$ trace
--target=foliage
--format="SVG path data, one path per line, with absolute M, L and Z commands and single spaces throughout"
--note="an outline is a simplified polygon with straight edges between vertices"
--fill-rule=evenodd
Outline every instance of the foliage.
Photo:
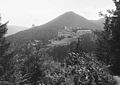
M 95 54 L 96 52 L 96 56 L 98 59 L 99 60 L 103 62 L 108 65 L 111 63 L 110 56 L 110 45 L 109 44 L 111 36 L 111 31 L 109 30 L 110 24 L 109 26 L 111 18 L 107 16 L 105 17 L 106 19 L 104 25 L 104 30 L 102 31 L 98 31 L 100 32 L 96 31 L 95 33 L 97 36 L 97 41 L 96 42 L 97 46 Z
M 119 59 L 120 53 L 120 31 L 119 27 L 120 29 L 120 0 L 119 1 L 115 0 L 114 1 L 116 7 L 115 11 L 111 10 L 113 11 L 108 10 L 108 13 L 111 15 L 107 16 L 109 15 L 104 15 L 106 18 L 106 22 L 104 24 L 104 31 L 102 32 L 102 36 L 99 40 L 98 38 L 99 43 L 97 51 L 97 57 L 98 57 L 104 62 L 107 64 L 110 64 L 111 66 L 110 68 L 113 74 L 116 75 L 120 75 L 120 66 L 119 68 L 120 62 L 120 57 Z
M 0 24 L 0 77 L 1 77 L 5 74 L 9 67 L 9 66 L 10 52 L 9 54 L 8 50 L 10 43 L 6 40 L 5 35 L 7 31 L 7 24 L 8 22 L 4 24 Z
M 99 62 L 93 57 L 92 57 L 87 54 L 71 53 L 69 57 L 69 59 L 67 59 L 67 63 L 66 63 L 69 69 L 71 69 L 71 76 L 74 77 L 74 85 L 81 85 L 79 84 L 84 85 L 114 85 L 114 83 L 115 83 L 105 65 Z
M 22 45 L 17 48 L 16 49 L 14 55 L 14 56 L 11 61 L 12 61 L 11 63 L 13 67 L 13 70 L 11 71 L 11 75 L 9 75 L 8 81 L 5 81 L 4 84 L 8 82 L 9 83 L 8 85 L 12 84 L 13 85 L 26 85 L 24 84 L 33 85 L 43 84 L 46 85 L 115 85 L 115 82 L 112 76 L 113 75 L 110 75 L 109 71 L 105 65 L 98 61 L 97 60 L 97 59 L 88 54 L 84 53 L 83 51 L 79 52 L 78 51 L 72 52 L 71 52 L 65 56 L 67 59 L 61 63 L 54 60 L 54 57 L 50 56 L 46 53 L 46 50 L 47 48 L 43 46 L 42 42 L 34 41 L 29 41 L 31 42 Z M 77 49 L 75 50 L 79 50 L 81 49 Z
M 97 61 L 95 58 L 91 57 L 90 56 L 86 54 L 82 54 L 81 56 L 81 54 L 72 52 L 73 53 L 69 53 L 69 54 L 68 58 L 67 58 L 65 63 L 52 62 L 48 64 L 49 69 L 47 69 L 46 73 L 47 73 L 46 77 L 47 77 L 49 84 L 46 85 L 115 85 L 116 82 L 115 81 L 112 76 L 109 72 L 106 66 Z
M 111 46 L 110 50 L 112 58 L 112 62 L 113 64 L 111 68 L 112 72 L 116 75 L 120 75 L 120 66 L 119 68 L 120 62 L 120 57 L 119 59 L 120 53 L 120 43 L 119 45 L 120 41 L 120 28 L 119 30 L 120 26 L 120 0 L 118 1 L 114 0 L 114 1 L 116 8 L 116 9 L 112 17 L 111 24 L 110 23 L 110 28 L 108 29 L 110 29 L 112 33 L 112 37 L 110 41 L 110 46 Z
M 80 36 L 80 40 L 79 44 L 80 42 L 80 48 L 81 46 L 83 50 L 87 52 L 91 53 L 95 51 L 96 45 L 95 41 L 96 39 L 94 33 L 87 33 Z
M 43 61 L 47 61 L 49 58 L 48 59 L 47 54 L 45 54 L 41 48 L 43 47 L 42 44 L 43 46 L 42 42 L 35 41 L 31 41 L 31 42 L 24 44 L 20 47 L 16 49 L 16 53 L 13 59 L 14 69 L 15 69 L 13 75 L 14 81 L 15 79 L 14 83 L 18 85 L 20 84 L 21 85 L 28 83 L 28 84 L 32 84 L 36 85 L 36 84 L 44 82 L 41 80 L 45 79 L 43 78 L 44 76 L 44 67 L 41 65 L 45 62 Z
M 54 61 L 56 61 L 63 62 L 66 57 L 70 51 L 69 50 L 69 45 L 57 45 L 59 46 L 54 46 L 49 48 L 47 51 L 47 53 L 50 55 L 48 56 L 52 56 Z
M 7 41 L 5 35 L 7 32 L 7 23 L 9 22 L 4 23 L 6 24 L 1 24 L 0 22 L 0 85 L 11 85 L 13 84 L 9 82 L 9 79 L 13 70 L 12 67 L 11 62 L 14 52 L 10 51 L 9 46 L 10 46 L 10 42 L 9 44 L 8 39 Z

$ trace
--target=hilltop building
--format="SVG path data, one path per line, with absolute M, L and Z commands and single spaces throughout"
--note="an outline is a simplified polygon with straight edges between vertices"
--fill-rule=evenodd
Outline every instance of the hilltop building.
M 85 29 L 79 26 L 80 27 L 73 27 L 71 26 L 67 27 L 69 26 L 64 26 L 64 29 L 59 31 L 58 33 L 58 37 L 64 36 L 65 37 L 69 37 L 78 36 L 88 33 L 92 33 L 92 31 L 87 29 Z

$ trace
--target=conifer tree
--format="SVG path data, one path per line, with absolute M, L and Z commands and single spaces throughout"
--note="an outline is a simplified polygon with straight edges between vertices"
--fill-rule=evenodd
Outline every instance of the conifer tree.
M 111 72 L 115 75 L 120 75 L 120 0 L 113 0 L 114 3 L 116 8 L 115 11 L 109 11 L 108 9 L 108 14 L 109 12 L 110 16 L 105 15 L 106 19 L 105 23 L 104 24 L 104 31 L 101 32 L 99 37 L 98 40 L 98 47 L 96 51 L 96 56 L 105 63 L 108 64 L 110 64 L 110 68 Z
M 96 40 L 97 47 L 95 52 L 96 56 L 98 59 L 99 60 L 106 64 L 107 65 L 109 65 L 111 63 L 110 58 L 110 48 L 109 41 L 111 36 L 111 32 L 109 28 L 110 26 L 110 20 L 111 20 L 110 16 L 108 17 L 109 16 L 105 16 L 104 30 L 102 31 L 96 31 L 95 33 L 97 36 L 97 42 Z
M 116 10 L 115 10 L 113 15 L 112 18 L 110 26 L 109 30 L 110 29 L 112 33 L 112 36 L 110 40 L 110 44 L 111 48 L 110 46 L 110 51 L 112 58 L 112 62 L 113 64 L 111 68 L 112 72 L 116 75 L 120 75 L 120 0 L 116 1 L 118 0 L 113 0 L 115 4 L 116 8 Z
M 7 22 L 4 24 L 0 23 L 0 75 L 1 77 L 4 73 L 6 68 L 8 58 L 9 57 L 5 55 L 8 53 L 6 53 L 10 44 L 8 41 L 6 41 L 5 35 L 7 31 L 7 23 L 9 22 Z

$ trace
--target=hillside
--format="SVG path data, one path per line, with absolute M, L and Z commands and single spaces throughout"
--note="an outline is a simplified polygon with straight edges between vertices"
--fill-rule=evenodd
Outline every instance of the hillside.
M 49 25 L 55 25 L 59 27 L 67 26 L 78 27 L 79 26 L 83 28 L 92 29 L 100 29 L 100 27 L 99 27 L 95 24 L 89 20 L 75 13 L 70 11 L 71 12 L 67 12 L 58 17 L 51 21 L 46 24 Z
M 105 18 L 102 18 L 98 20 L 91 20 L 92 22 L 101 28 L 103 28 L 104 24 L 103 23 L 105 22 Z
M 31 28 L 30 29 L 19 32 L 8 37 L 9 40 L 16 41 L 21 41 L 21 42 L 25 40 L 31 40 L 35 39 L 44 40 L 48 40 L 56 36 L 57 36 L 58 30 L 63 29 L 65 25 L 66 26 L 79 27 L 81 27 L 87 29 L 94 29 L 92 30 L 98 29 L 98 30 L 102 28 L 100 27 L 91 21 L 86 19 L 86 18 L 83 17 L 73 12 L 67 12 L 63 14 L 54 19 L 47 23 L 40 26 L 38 26 Z

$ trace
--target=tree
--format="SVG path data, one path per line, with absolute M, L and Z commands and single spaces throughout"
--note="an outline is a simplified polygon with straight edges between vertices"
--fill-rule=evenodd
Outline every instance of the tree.
M 116 8 L 115 11 L 112 11 L 108 10 L 109 15 L 110 14 L 109 16 L 105 15 L 106 19 L 105 23 L 104 24 L 104 30 L 105 31 L 101 32 L 99 39 L 98 37 L 98 47 L 96 55 L 98 58 L 107 64 L 110 64 L 111 65 L 110 69 L 113 74 L 116 75 L 120 75 L 120 0 L 119 1 L 115 0 L 113 0 L 114 3 Z
M 110 40 L 110 44 L 111 48 L 110 46 L 110 51 L 112 58 L 112 62 L 113 64 L 111 68 L 112 72 L 116 75 L 120 75 L 120 0 L 119 1 L 115 0 L 114 1 L 116 8 L 116 10 L 115 10 L 113 15 L 112 18 L 110 26 L 109 30 L 110 29 L 112 33 L 112 36 Z
M 95 52 L 96 56 L 98 59 L 99 60 L 106 64 L 107 65 L 109 65 L 111 63 L 110 58 L 110 49 L 109 40 L 111 36 L 111 32 L 109 28 L 110 27 L 109 23 L 110 25 L 110 18 L 111 20 L 110 16 L 106 16 L 105 14 L 105 18 L 104 29 L 103 31 L 96 31 L 94 32 L 97 36 L 96 46 L 97 45 Z
M 11 78 L 11 73 L 12 71 L 10 61 L 11 63 L 11 58 L 13 54 L 13 52 L 10 52 L 9 49 L 10 44 L 6 39 L 5 34 L 6 34 L 8 29 L 7 28 L 7 23 L 9 22 L 7 22 L 4 24 L 0 23 L 0 83 L 1 85 L 5 84 L 9 85 L 13 85 L 13 84 L 9 82 L 10 76 Z
M 49 60 L 50 60 L 50 56 L 49 58 L 48 56 L 44 51 L 43 53 L 44 49 L 43 47 L 42 49 L 42 44 L 43 46 L 42 42 L 39 42 L 35 40 L 36 41 L 30 41 L 23 44 L 16 49 L 16 52 L 14 57 L 12 61 L 13 61 L 14 65 L 13 79 L 12 77 L 12 79 L 15 85 L 20 85 L 29 84 L 36 85 L 44 83 L 45 77 L 44 79 L 45 75 L 44 70 L 45 69 L 43 65 L 45 61 L 46 63 L 48 59 Z
M 7 66 L 8 64 L 7 65 L 9 58 L 8 60 L 7 51 L 10 44 L 5 38 L 5 35 L 7 31 L 7 23 L 9 22 L 4 23 L 6 24 L 0 24 L 0 76 L 2 76 L 5 72 L 6 68 L 7 70 Z

